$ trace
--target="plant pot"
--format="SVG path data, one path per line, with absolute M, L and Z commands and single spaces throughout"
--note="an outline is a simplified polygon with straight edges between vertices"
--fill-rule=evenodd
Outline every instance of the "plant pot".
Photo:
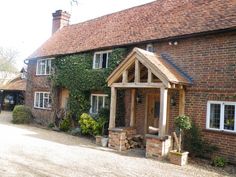
M 102 140 L 102 136 L 98 135 L 99 136 L 95 136 L 96 142 L 97 145 L 101 146 L 102 145 L 101 140 Z
M 170 151 L 169 156 L 170 162 L 173 164 L 181 166 L 186 165 L 188 161 L 188 156 L 189 152 L 177 152 L 177 150 L 172 150 L 174 151 Z
M 108 138 L 104 137 L 102 137 L 101 142 L 101 143 L 103 147 L 107 147 L 108 145 Z

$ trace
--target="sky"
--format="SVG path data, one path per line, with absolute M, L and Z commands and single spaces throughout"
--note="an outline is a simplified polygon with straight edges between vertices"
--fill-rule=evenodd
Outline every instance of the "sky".
M 59 9 L 64 10 L 72 14 L 70 21 L 70 24 L 74 24 L 115 12 L 132 7 L 154 1 L 152 0 L 77 0 L 79 4 L 74 3 L 71 7 L 71 0 L 1 0 L 0 3 L 0 47 L 15 49 L 18 53 L 16 60 L 16 65 L 18 69 L 23 68 L 23 60 L 26 58 L 50 37 L 52 28 L 52 13 Z

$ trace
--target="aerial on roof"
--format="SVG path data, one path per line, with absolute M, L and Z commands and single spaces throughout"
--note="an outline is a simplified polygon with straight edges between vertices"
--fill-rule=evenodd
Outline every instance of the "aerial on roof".
M 30 56 L 27 58 L 49 57 L 59 55 L 76 53 L 115 46 L 120 46 L 135 43 L 159 39 L 163 39 L 172 37 L 217 30 L 236 28 L 236 0 L 156 0 L 154 2 L 139 6 L 101 17 L 74 25 L 67 26 L 59 30 L 38 49 Z

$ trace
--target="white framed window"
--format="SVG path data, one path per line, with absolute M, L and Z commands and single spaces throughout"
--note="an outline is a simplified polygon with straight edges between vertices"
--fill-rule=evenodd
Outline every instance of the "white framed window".
M 109 104 L 108 95 L 104 94 L 91 94 L 91 106 L 90 113 L 93 114 L 97 114 L 101 108 L 108 108 L 109 106 Z
M 209 129 L 224 131 L 236 132 L 236 102 L 217 101 L 208 101 L 207 106 L 207 117 L 206 128 Z
M 146 50 L 150 52 L 154 52 L 154 48 L 152 44 L 147 44 L 146 49 Z
M 37 60 L 37 62 L 36 75 L 50 75 L 51 73 L 51 60 L 53 59 L 41 59 Z
M 51 109 L 51 102 L 52 104 L 51 96 L 50 92 L 35 92 L 34 99 L 34 107 L 36 108 L 47 109 Z
M 111 50 L 107 51 L 97 52 L 94 53 L 93 64 L 93 69 L 99 69 L 106 68 L 108 67 L 108 63 L 109 57 L 111 53 Z

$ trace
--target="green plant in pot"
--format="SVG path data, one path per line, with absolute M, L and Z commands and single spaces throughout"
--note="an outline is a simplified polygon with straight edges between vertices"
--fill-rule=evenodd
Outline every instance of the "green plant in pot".
M 176 117 L 174 122 L 175 126 L 178 131 L 179 136 L 177 138 L 176 132 L 173 132 L 173 136 L 177 146 L 177 149 L 170 152 L 170 162 L 177 165 L 182 165 L 180 166 L 187 164 L 188 154 L 188 152 L 182 152 L 182 139 L 184 131 L 187 130 L 191 129 L 191 121 L 190 117 L 183 115 Z

